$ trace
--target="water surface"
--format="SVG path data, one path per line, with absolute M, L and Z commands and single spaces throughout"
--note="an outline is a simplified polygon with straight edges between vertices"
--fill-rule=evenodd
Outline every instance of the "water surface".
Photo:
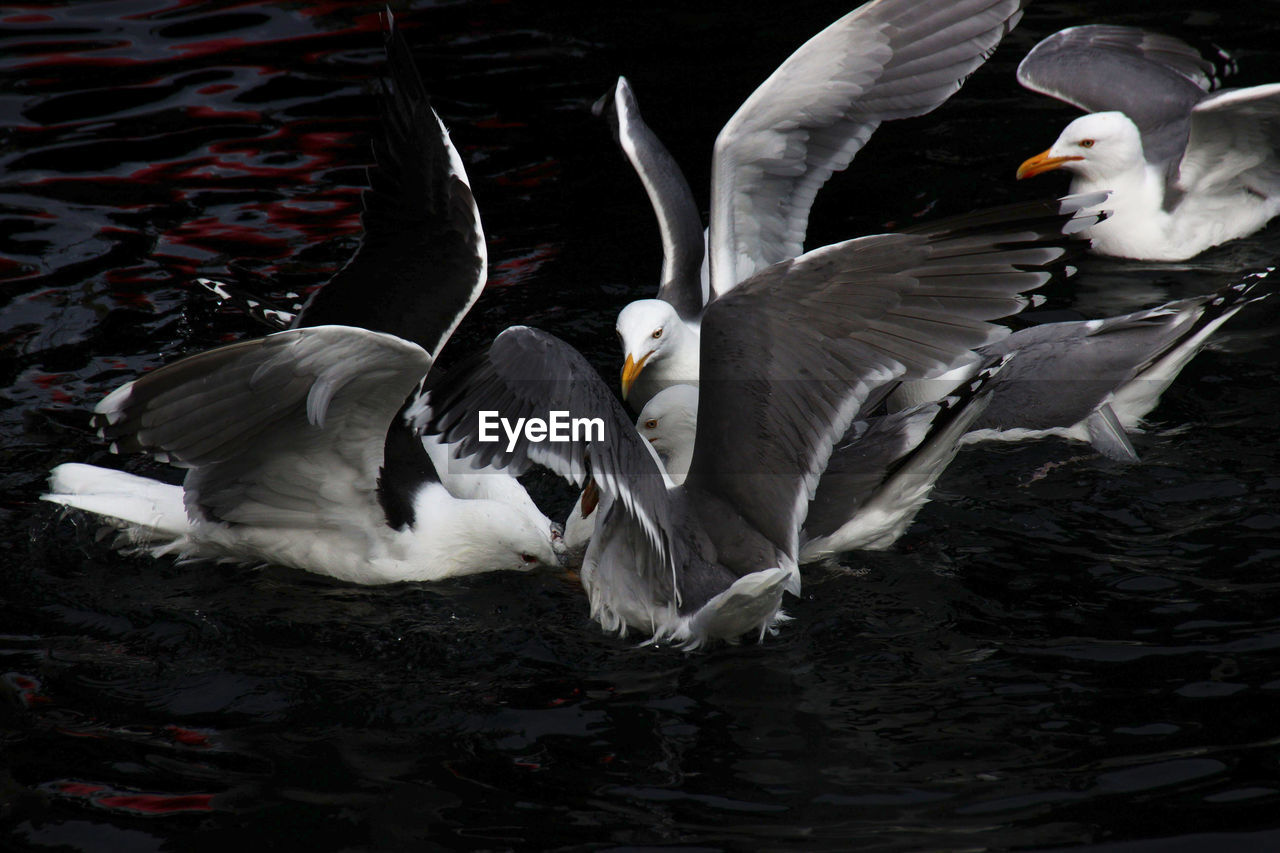
M 1280 451 L 1275 304 L 1251 308 L 1184 372 L 1135 444 L 1143 462 L 1122 467 L 1062 441 L 964 452 L 916 523 L 893 550 L 810 570 L 792 622 L 765 643 L 687 655 L 602 635 L 576 586 L 554 577 L 488 576 L 432 585 L 361 588 L 292 570 L 180 564 L 116 555 L 91 521 L 37 501 L 49 467 L 73 459 L 161 475 L 154 462 L 111 457 L 87 429 L 88 410 L 116 385 L 183 354 L 261 333 L 250 318 L 215 308 L 190 281 L 237 263 L 270 277 L 276 297 L 317 285 L 353 250 L 375 109 L 367 83 L 382 67 L 377 2 L 249 4 L 116 0 L 12 6 L 0 14 L 0 409 L 3 557 L 0 585 L 0 819 L 6 845 L 24 849 L 213 850 L 253 842 L 296 849 L 609 848 L 956 850 L 1093 846 L 1102 851 L 1280 847 Z M 793 48 L 848 8 L 837 4 L 462 2 L 396 4 L 398 16 L 470 172 L 490 243 L 494 280 L 445 356 L 467 353 L 512 322 L 535 324 L 573 341 L 610 377 L 618 370 L 612 317 L 627 300 L 652 294 L 661 256 L 644 195 L 588 106 L 624 72 L 647 116 L 686 168 L 705 209 L 711 140 L 734 108 Z M 936 115 L 885 127 L 819 198 L 810 231 L 813 245 L 982 206 L 1063 191 L 1059 175 L 1017 185 L 1013 168 L 1051 143 L 1072 110 L 1017 88 L 1012 70 L 1034 41 L 1063 26 L 1090 21 L 1140 23 L 1234 51 L 1239 85 L 1280 80 L 1280 8 L 1262 6 L 1082 1 L 1036 3 L 997 55 Z M 1185 264 L 1157 266 L 1089 259 L 1073 282 L 1049 291 L 1042 311 L 1093 318 L 1212 290 L 1280 256 L 1280 226 Z M 562 515 L 572 495 L 546 475 L 533 481 L 536 497 Z

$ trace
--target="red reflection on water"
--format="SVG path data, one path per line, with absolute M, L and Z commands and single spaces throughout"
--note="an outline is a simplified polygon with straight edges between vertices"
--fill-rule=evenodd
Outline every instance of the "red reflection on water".
M 196 89 L 196 93 L 202 95 L 214 95 L 233 90 L 238 88 L 235 84 L 225 83 L 215 83 Z
M 505 260 L 491 267 L 487 286 L 506 287 L 521 283 L 537 272 L 543 265 L 558 254 L 558 247 L 554 244 L 540 244 L 526 254 Z
M 254 249 L 253 256 L 261 258 L 278 258 L 291 254 L 291 241 L 262 233 L 259 223 L 244 225 L 227 223 L 216 217 L 202 217 L 188 221 L 165 235 L 171 243 L 217 252 L 210 244 L 233 244 L 242 249 Z
M 154 304 L 147 294 L 142 293 L 135 291 L 129 291 L 113 290 L 111 294 L 112 299 L 117 303 L 124 306 L 140 309 L 154 310 Z
M 578 688 L 574 688 L 568 697 L 559 697 L 551 699 L 547 704 L 551 707 L 558 707 L 567 703 L 580 696 L 582 691 Z
M 476 121 L 473 125 L 478 128 L 491 129 L 507 129 L 528 127 L 527 123 L 504 120 L 497 117 L 493 117 Z
M 4 23 L 11 24 L 48 23 L 53 22 L 54 18 L 50 15 L 30 13 L 32 14 L 22 14 L 10 15 L 1 19 Z
M 141 792 L 121 792 L 104 785 L 67 780 L 51 782 L 47 787 L 54 792 L 67 796 L 88 799 L 92 804 L 104 808 L 149 814 L 164 814 L 194 811 L 206 812 L 213 810 L 212 801 L 214 794 L 205 793 L 193 794 L 176 794 Z
M 500 175 L 495 180 L 499 185 L 529 188 L 535 187 L 558 176 L 560 172 L 559 163 L 554 160 L 548 160 Z
M 249 122 L 259 122 L 263 115 L 257 110 L 242 110 L 236 111 L 222 110 L 206 105 L 185 106 L 184 112 L 192 118 L 205 119 L 224 119 Z
M 346 14 L 351 7 L 350 0 L 324 0 L 324 2 L 317 2 L 297 10 L 302 17 L 319 17 L 337 13 Z M 354 30 L 364 32 L 374 29 L 381 30 L 381 13 L 366 14 L 353 17 Z
M 207 0 L 177 0 L 173 4 L 159 8 L 122 16 L 122 20 L 149 20 L 157 18 L 168 17 L 180 10 L 193 7 L 198 8 L 207 4 Z M 257 8 L 263 5 L 255 0 L 245 0 L 245 2 L 226 2 L 219 4 L 218 11 L 225 12 L 244 7 Z
M 335 152 L 357 147 L 346 141 L 353 138 L 354 133 L 329 131 L 292 134 L 284 127 L 254 140 L 237 139 L 212 144 L 207 148 L 214 156 L 187 159 L 183 164 L 189 166 L 185 175 L 198 174 L 199 169 L 212 166 L 248 177 L 273 178 L 278 184 L 297 183 L 318 184 L 318 174 L 337 163 Z M 274 153 L 278 150 L 303 155 L 290 165 L 257 166 L 252 160 L 263 157 L 264 152 Z M 221 117 L 233 114 L 220 112 Z M 286 143 L 287 148 L 275 143 Z
M 61 782 L 56 782 L 52 785 L 58 792 L 72 796 L 78 796 L 87 797 L 102 791 L 107 790 L 105 786 L 66 781 Z
M 254 42 L 238 37 L 223 37 L 198 41 L 194 41 L 172 46 L 170 49 L 176 52 L 184 59 L 200 58 L 254 45 Z M 277 41 L 288 41 L 288 39 L 281 39 Z
M 33 383 L 44 389 L 52 388 L 56 383 L 60 383 L 68 379 L 68 374 L 44 374 L 36 376 L 32 379 Z
M 198 731 L 180 727 L 175 725 L 167 725 L 164 730 L 176 741 L 187 746 L 208 747 L 211 745 L 208 735 Z
M 30 61 L 15 63 L 12 67 L 16 69 L 29 69 L 55 66 L 60 69 L 71 67 L 107 67 L 112 68 L 144 66 L 148 63 L 144 60 L 122 56 L 102 56 L 81 52 L 50 52 Z M 131 45 L 127 42 L 94 44 L 91 51 L 128 49 Z M 59 78 L 53 78 L 54 82 Z
M 93 798 L 95 804 L 109 808 L 155 814 L 188 811 L 212 811 L 212 794 L 173 795 L 149 794 L 121 795 Z
M 52 703 L 51 698 L 38 692 L 42 686 L 38 679 L 17 673 L 7 673 L 5 678 L 17 691 L 19 699 L 25 707 L 30 708 L 36 705 Z

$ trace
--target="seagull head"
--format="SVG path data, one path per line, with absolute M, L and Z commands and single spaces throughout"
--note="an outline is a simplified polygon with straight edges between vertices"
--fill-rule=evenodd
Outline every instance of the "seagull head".
M 677 343 L 684 328 L 676 310 L 666 301 L 656 299 L 645 299 L 630 303 L 619 313 L 616 329 L 623 348 L 625 359 L 621 377 L 622 397 L 626 399 L 636 380 L 647 365 L 662 360 Z
M 676 384 L 663 389 L 653 396 L 642 408 L 636 424 L 638 432 L 649 441 L 665 460 L 676 450 L 692 446 L 696 432 L 698 400 L 698 391 L 695 387 L 684 384 Z
M 676 384 L 663 389 L 653 396 L 642 408 L 636 423 L 637 430 L 642 437 L 649 441 L 661 459 L 668 473 L 675 482 L 683 482 L 691 460 L 696 435 L 698 400 L 698 391 L 695 387 L 684 384 Z
M 1023 162 L 1017 170 L 1017 179 L 1027 178 L 1052 170 L 1061 168 L 1088 179 L 1103 180 L 1144 163 L 1140 132 L 1131 120 L 1121 112 L 1112 111 L 1087 114 L 1070 122 L 1049 149 Z
M 549 525 L 544 519 L 536 518 L 521 508 L 490 500 L 471 500 L 462 502 L 470 514 L 467 546 L 475 563 L 490 569 L 525 571 L 550 568 L 558 570 L 560 563 L 561 534 L 558 525 Z

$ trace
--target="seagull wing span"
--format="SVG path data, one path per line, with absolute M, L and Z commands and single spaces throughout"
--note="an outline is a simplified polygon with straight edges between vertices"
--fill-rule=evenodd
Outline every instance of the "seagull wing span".
M 580 487 L 590 475 L 605 498 L 615 501 L 637 524 L 653 552 L 651 560 L 636 560 L 637 564 L 651 565 L 668 583 L 673 569 L 684 564 L 681 540 L 671 535 L 674 528 L 669 490 L 672 486 L 650 444 L 639 436 L 625 411 L 595 370 L 576 350 L 550 334 L 521 325 L 504 330 L 489 347 L 452 370 L 408 414 L 425 434 L 440 434 L 445 442 L 458 445 L 454 455 L 476 467 L 493 465 L 519 474 L 537 462 Z M 566 440 L 533 441 L 524 430 L 512 441 L 495 419 L 504 417 L 514 430 L 520 418 L 539 418 L 549 423 L 555 412 L 573 418 L 599 421 L 602 431 L 566 429 Z M 485 411 L 492 414 L 494 440 L 486 441 L 480 419 Z
M 683 320 L 696 322 L 707 300 L 700 275 L 705 249 L 701 217 L 692 192 L 682 171 L 668 150 L 643 120 L 634 95 L 625 77 L 619 77 L 613 92 L 599 100 L 592 110 L 607 117 L 616 140 L 641 180 L 659 224 L 664 254 L 662 281 L 657 296 L 671 304 Z
M 1209 96 L 1197 104 L 1190 117 L 1190 134 L 1178 175 L 1180 187 L 1187 192 L 1237 189 L 1270 198 L 1280 195 L 1280 82 L 1240 89 L 1223 90 Z
M 1100 201 L 1095 195 L 1063 203 L 1017 206 L 948 220 L 908 233 L 869 236 L 822 248 L 764 270 L 710 305 L 702 323 L 699 414 L 692 463 L 684 486 L 691 492 L 707 490 L 726 502 L 785 553 L 795 556 L 799 529 L 829 455 L 865 402 L 890 382 L 934 373 L 1008 332 L 986 321 L 1026 305 L 1017 295 L 1040 286 L 1052 277 L 1046 268 L 1064 257 L 1062 232 L 1097 222 L 1097 216 L 1074 217 L 1079 206 Z
M 418 344 L 435 357 L 478 297 L 487 277 L 487 250 L 478 212 L 461 159 L 431 103 L 404 38 L 392 20 L 387 27 L 386 48 L 391 78 L 381 86 L 382 134 L 374 140 L 375 166 L 368 170 L 370 188 L 363 193 L 363 239 L 355 255 L 334 277 L 311 297 L 295 326 L 345 324 L 390 333 Z
M 801 254 L 810 209 L 817 192 L 834 172 L 845 168 L 882 121 L 922 115 L 940 106 L 987 57 L 1020 18 L 1022 0 L 876 0 L 848 14 L 806 42 L 748 98 L 720 132 L 715 145 L 711 223 L 711 284 L 713 297 L 719 297 L 762 267 Z
M 117 452 L 144 451 L 189 471 L 184 485 L 188 513 L 196 518 L 259 526 L 313 527 L 326 521 L 341 525 L 357 511 L 365 522 L 378 510 L 375 494 L 388 426 L 401 405 L 430 367 L 431 357 L 416 345 L 389 335 L 339 325 L 286 331 L 200 353 L 161 368 L 117 389 L 95 407 L 94 423 Z

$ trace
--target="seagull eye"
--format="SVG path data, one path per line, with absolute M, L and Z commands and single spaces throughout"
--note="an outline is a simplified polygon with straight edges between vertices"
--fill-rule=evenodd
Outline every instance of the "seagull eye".
M 538 558 L 532 554 L 522 553 L 520 556 L 523 562 L 527 564 L 533 564 L 538 562 Z
M 1093 147 L 1095 143 L 1095 139 L 1083 139 L 1078 143 L 1080 147 L 1085 148 L 1089 148 Z
M 652 338 L 657 339 L 661 338 L 663 334 L 664 328 L 660 327 L 655 329 L 652 334 Z
M 651 430 L 656 429 L 657 425 L 657 419 L 649 419 L 644 422 L 644 428 Z

